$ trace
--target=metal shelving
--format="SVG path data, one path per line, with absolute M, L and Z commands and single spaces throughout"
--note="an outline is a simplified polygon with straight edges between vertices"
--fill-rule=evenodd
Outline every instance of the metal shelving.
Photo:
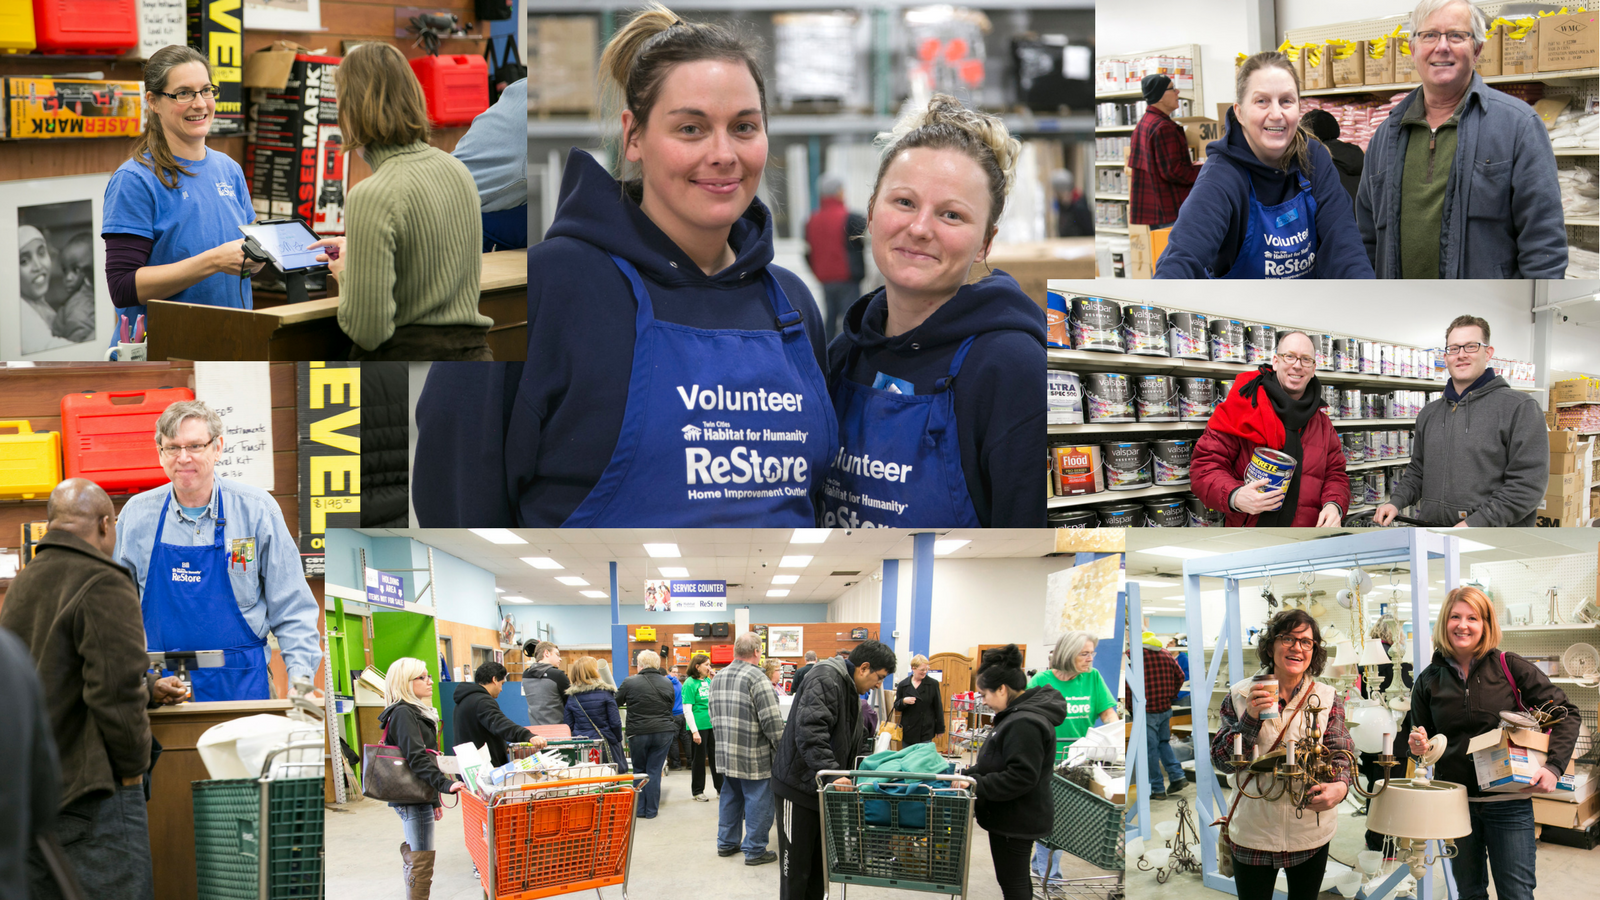
M 1054 509 L 1111 502 L 1119 502 L 1190 492 L 1190 483 L 1175 485 L 1159 485 L 1135 490 L 1105 491 L 1089 494 L 1082 494 L 1063 497 L 1053 497 L 1048 500 L 1048 507 Z
M 1564 70 L 1556 72 L 1491 76 L 1483 76 L 1483 81 L 1488 84 L 1528 82 L 1564 81 L 1587 78 L 1591 79 L 1600 76 L 1600 68 L 1590 69 Z M 1325 96 L 1358 93 L 1390 93 L 1409 92 L 1421 87 L 1420 83 L 1380 85 L 1355 85 L 1302 91 L 1300 96 Z

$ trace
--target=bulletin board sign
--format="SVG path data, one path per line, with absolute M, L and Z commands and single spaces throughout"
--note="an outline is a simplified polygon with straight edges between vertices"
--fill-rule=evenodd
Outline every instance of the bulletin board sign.
M 359 362 L 298 362 L 297 367 L 297 421 L 298 427 L 300 548 L 305 578 L 324 578 L 326 533 L 332 528 L 356 528 L 360 526 L 360 378 Z
M 8 139 L 31 140 L 74 138 L 110 138 L 136 136 L 141 132 L 142 106 L 142 85 L 136 81 L 113 81 L 41 76 L 5 78 L 6 110 L 4 137 Z

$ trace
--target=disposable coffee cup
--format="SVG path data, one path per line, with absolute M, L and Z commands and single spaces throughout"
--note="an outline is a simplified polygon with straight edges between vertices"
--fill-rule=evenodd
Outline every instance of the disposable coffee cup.
M 1252 685 L 1264 685 L 1270 688 L 1274 702 L 1272 706 L 1261 712 L 1259 717 L 1262 721 L 1280 718 L 1277 706 L 1279 683 L 1275 675 L 1267 674 L 1254 676 L 1252 680 Z
M 147 361 L 147 342 L 136 343 L 126 342 L 119 342 L 115 347 L 107 348 L 104 355 L 106 360 L 112 360 L 114 352 L 116 361 L 122 362 Z

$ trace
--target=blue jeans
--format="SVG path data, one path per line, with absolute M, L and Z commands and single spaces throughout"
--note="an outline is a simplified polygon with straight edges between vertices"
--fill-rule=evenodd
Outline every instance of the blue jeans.
M 629 740 L 631 758 L 634 772 L 648 777 L 639 795 L 637 816 L 641 818 L 656 818 L 658 811 L 662 777 L 668 746 L 674 736 L 670 731 L 631 736 Z
M 431 804 L 389 804 L 402 819 L 405 841 L 413 852 L 434 850 L 433 840 L 435 827 L 434 808 Z
M 75 872 L 85 897 L 112 896 L 134 900 L 150 900 L 154 894 L 146 805 L 142 784 L 118 787 L 112 795 L 103 799 L 80 798 L 63 809 L 56 820 L 56 830 L 63 849 Z M 51 900 L 62 896 L 36 845 L 28 846 L 29 887 L 35 900 Z
M 1176 785 L 1181 785 L 1186 779 L 1186 774 L 1178 761 L 1170 743 L 1170 723 L 1173 712 L 1169 709 L 1159 713 L 1146 712 L 1148 765 L 1150 772 L 1151 793 L 1164 793 L 1163 768 L 1168 779 Z
M 1047 876 L 1054 879 L 1062 878 L 1061 864 L 1064 856 L 1064 851 L 1051 851 L 1042 843 L 1035 841 L 1031 868 L 1034 875 L 1042 878 L 1046 877 L 1045 867 L 1047 859 L 1050 863 L 1050 871 Z
M 718 850 L 725 851 L 740 847 L 747 859 L 757 859 L 766 852 L 775 814 L 770 779 L 742 779 L 725 775 L 719 797 Z M 741 825 L 744 834 L 741 842 Z
M 481 213 L 483 240 L 483 252 L 527 247 L 527 228 L 528 206 L 524 204 L 508 210 Z
M 1460 900 L 1486 900 L 1491 870 L 1497 898 L 1501 900 L 1530 900 L 1534 897 L 1536 844 L 1534 819 L 1531 798 L 1499 802 L 1468 803 L 1472 832 L 1469 836 L 1456 839 L 1457 856 L 1449 862 Z

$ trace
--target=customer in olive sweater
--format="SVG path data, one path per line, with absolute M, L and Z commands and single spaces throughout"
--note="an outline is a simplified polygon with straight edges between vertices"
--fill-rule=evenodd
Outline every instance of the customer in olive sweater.
M 485 336 L 493 320 L 479 313 L 482 229 L 477 188 L 465 164 L 427 142 L 429 128 L 422 88 L 400 51 L 387 43 L 362 44 L 345 56 L 335 75 L 340 125 L 346 151 L 359 151 L 374 173 L 350 190 L 346 205 L 346 236 L 322 239 L 309 246 L 330 248 L 320 259 L 339 281 L 338 324 L 354 343 L 350 358 L 368 360 L 492 360 Z

